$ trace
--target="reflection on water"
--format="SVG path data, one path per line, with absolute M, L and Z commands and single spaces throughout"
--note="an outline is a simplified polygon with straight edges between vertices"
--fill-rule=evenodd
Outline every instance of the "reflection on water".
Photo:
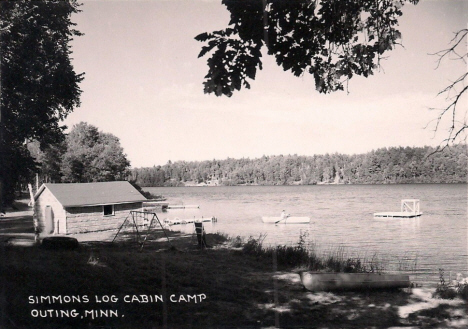
M 319 252 L 331 252 L 338 249 L 346 251 L 346 256 L 351 257 L 355 255 L 366 258 L 379 258 L 388 263 L 392 269 L 404 269 L 410 263 L 417 263 L 416 280 L 438 282 L 438 268 L 444 268 L 445 273 L 468 272 L 467 243 L 467 184 L 409 184 L 407 185 L 340 185 L 318 186 L 251 186 L 219 187 L 153 188 L 144 188 L 152 193 L 164 195 L 171 204 L 200 205 L 199 209 L 176 209 L 160 214 L 160 219 L 169 218 L 217 217 L 218 223 L 205 223 L 206 232 L 223 232 L 232 236 L 257 237 L 261 234 L 266 234 L 265 244 L 297 244 L 300 234 L 307 234 L 310 245 L 315 247 Z M 418 218 L 399 219 L 373 219 L 373 212 L 399 211 L 401 199 L 408 198 L 420 199 L 423 216 Z M 311 218 L 311 224 L 266 224 L 261 221 L 261 216 L 279 216 L 283 209 L 292 216 L 307 216 Z M 193 233 L 193 225 L 179 226 L 184 232 Z

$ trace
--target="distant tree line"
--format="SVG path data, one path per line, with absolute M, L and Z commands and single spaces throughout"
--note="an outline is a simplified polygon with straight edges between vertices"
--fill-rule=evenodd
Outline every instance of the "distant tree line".
M 169 161 L 166 165 L 131 169 L 129 179 L 144 187 L 157 186 L 179 186 L 199 184 L 218 185 L 304 185 L 337 183 L 344 184 L 387 184 L 410 183 L 463 183 L 467 181 L 467 172 L 468 158 L 466 145 L 458 145 L 438 152 L 432 147 L 401 147 L 383 148 L 363 154 L 354 155 L 334 154 L 307 156 L 292 155 L 266 156 L 254 159 L 235 159 L 215 160 L 196 162 L 177 161 L 173 163 Z

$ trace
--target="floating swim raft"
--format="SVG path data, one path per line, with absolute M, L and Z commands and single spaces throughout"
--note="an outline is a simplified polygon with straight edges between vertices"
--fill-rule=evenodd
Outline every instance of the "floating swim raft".
M 402 199 L 401 202 L 401 212 L 382 212 L 374 213 L 374 218 L 412 218 L 419 217 L 423 214 L 420 210 L 420 199 Z

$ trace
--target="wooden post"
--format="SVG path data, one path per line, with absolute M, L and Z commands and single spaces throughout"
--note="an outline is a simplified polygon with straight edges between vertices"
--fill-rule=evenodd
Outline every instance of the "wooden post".
M 197 237 L 198 245 L 202 249 L 206 247 L 206 241 L 205 234 L 202 222 L 196 222 L 194 223 Z
M 39 240 L 39 228 L 37 214 L 36 209 L 34 196 L 32 186 L 31 184 L 28 184 L 28 187 L 30 195 L 30 204 L 33 210 L 33 221 L 35 237 L 35 242 L 37 243 Z

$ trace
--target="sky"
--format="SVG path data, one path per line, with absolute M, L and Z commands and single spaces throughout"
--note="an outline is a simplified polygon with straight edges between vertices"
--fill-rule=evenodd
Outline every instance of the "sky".
M 273 58 L 263 57 L 263 70 L 258 72 L 256 80 L 251 82 L 251 89 L 243 89 L 229 98 L 203 94 L 203 82 L 208 70 L 205 57 L 197 58 L 203 44 L 193 39 L 197 34 L 225 28 L 229 21 L 229 13 L 219 0 L 160 0 L 134 1 L 84 0 L 80 12 L 72 17 L 77 29 L 84 34 L 72 41 L 73 63 L 76 73 L 85 73 L 85 79 L 81 84 L 81 104 L 64 122 L 70 129 L 75 124 L 84 121 L 118 137 L 133 168 L 163 165 L 170 161 L 197 161 L 232 158 L 256 158 L 266 155 L 294 154 L 307 155 L 331 153 L 358 154 L 385 147 L 438 145 L 447 135 L 445 124 L 435 134 L 432 123 L 439 113 L 429 108 L 444 106 L 444 98 L 436 94 L 468 68 L 459 61 L 445 61 L 437 69 L 437 58 L 431 54 L 447 48 L 456 31 L 468 26 L 468 0 L 423 0 L 417 5 L 405 4 L 398 28 L 402 33 L 402 45 L 389 53 L 380 70 L 368 78 L 352 77 L 347 92 L 337 92 L 325 95 L 317 93 L 312 76 L 296 77 L 277 66 Z

